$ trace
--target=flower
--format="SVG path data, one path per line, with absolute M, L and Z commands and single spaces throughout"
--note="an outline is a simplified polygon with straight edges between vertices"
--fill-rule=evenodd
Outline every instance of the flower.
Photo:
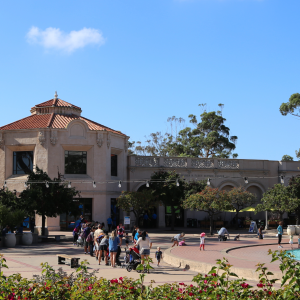
M 189 294 L 189 296 L 193 296 L 194 295 L 191 291 Z
M 213 274 L 211 275 L 215 277 L 217 274 L 215 273 L 211 273 Z
M 272 295 L 272 292 L 270 291 L 267 293 L 270 295 Z
M 204 283 L 207 284 L 209 282 L 206 280 L 204 280 Z

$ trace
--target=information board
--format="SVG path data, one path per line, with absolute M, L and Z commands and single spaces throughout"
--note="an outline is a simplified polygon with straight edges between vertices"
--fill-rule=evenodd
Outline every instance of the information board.
M 124 216 L 124 225 L 130 225 L 130 217 L 128 216 Z

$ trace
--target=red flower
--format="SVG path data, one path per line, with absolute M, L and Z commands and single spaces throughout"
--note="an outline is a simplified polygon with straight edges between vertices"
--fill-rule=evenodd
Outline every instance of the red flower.
M 193 296 L 194 295 L 191 291 L 189 294 L 189 296 Z
M 270 295 L 273 293 L 270 291 L 267 293 Z
M 134 289 L 134 287 L 129 287 L 129 291 L 130 290 Z

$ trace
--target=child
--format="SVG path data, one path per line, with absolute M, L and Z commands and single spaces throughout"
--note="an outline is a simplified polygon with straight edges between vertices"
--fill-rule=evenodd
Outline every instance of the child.
M 202 247 L 203 247 L 203 251 L 204 251 L 205 239 L 205 234 L 203 231 L 200 235 L 200 252 Z
M 129 242 L 129 238 L 128 233 L 125 233 L 125 238 L 126 248 L 128 248 Z
M 234 241 L 238 241 L 240 238 L 240 234 L 239 234 L 235 236 Z
M 292 236 L 291 234 L 289 243 L 291 244 L 291 248 L 293 248 L 293 234 Z
M 155 252 L 155 256 L 157 260 L 157 266 L 159 266 L 160 260 L 163 258 L 162 253 L 160 250 L 160 247 L 157 247 L 157 251 Z

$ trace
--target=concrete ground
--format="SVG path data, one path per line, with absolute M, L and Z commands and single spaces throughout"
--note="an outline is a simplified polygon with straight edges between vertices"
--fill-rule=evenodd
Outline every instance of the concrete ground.
M 205 251 L 199 251 L 199 233 L 203 230 L 195 229 L 190 229 L 186 235 L 186 242 L 188 246 L 170 248 L 172 244 L 170 240 L 175 234 L 181 232 L 180 228 L 177 232 L 154 230 L 149 230 L 149 235 L 153 243 L 153 247 L 151 251 L 151 256 L 154 262 L 152 272 L 146 275 L 145 283 L 150 283 L 152 279 L 158 284 L 177 282 L 192 283 L 193 276 L 199 273 L 206 273 L 215 263 L 216 259 L 226 257 L 234 267 L 243 270 L 253 270 L 249 273 L 245 272 L 240 272 L 240 274 L 249 279 L 252 284 L 257 283 L 257 278 L 253 275 L 253 271 L 257 262 L 264 262 L 271 271 L 278 272 L 278 263 L 274 263 L 270 264 L 271 257 L 267 255 L 268 249 L 277 250 L 275 231 L 268 231 L 264 240 L 258 240 L 255 235 L 240 231 L 241 237 L 241 241 L 235 242 L 232 240 L 225 242 L 218 242 L 216 237 L 206 237 Z M 6 248 L 0 249 L 0 253 L 6 258 L 9 269 L 4 269 L 4 275 L 10 275 L 15 273 L 19 273 L 23 276 L 31 279 L 33 275 L 41 273 L 41 262 L 47 262 L 56 269 L 61 268 L 69 274 L 75 271 L 68 266 L 64 265 L 58 265 L 56 254 L 66 254 L 80 258 L 80 261 L 85 260 L 89 262 L 89 269 L 99 269 L 97 276 L 109 279 L 126 276 L 135 279 L 139 279 L 139 274 L 135 271 L 127 272 L 125 268 L 114 268 L 107 266 L 103 263 L 99 266 L 95 258 L 84 254 L 84 248 L 73 246 L 71 232 L 51 232 L 50 235 L 61 234 L 66 235 L 65 239 L 59 242 L 51 242 L 41 243 L 30 246 L 18 246 L 14 248 Z M 161 266 L 157 267 L 154 255 L 157 246 L 161 247 L 164 257 Z M 125 254 L 123 246 L 122 248 L 121 259 Z M 282 241 L 288 243 L 287 235 Z M 260 247 L 254 247 L 238 248 L 246 246 L 259 246 Z M 237 233 L 232 231 L 232 237 Z M 287 249 L 287 244 L 283 246 Z

